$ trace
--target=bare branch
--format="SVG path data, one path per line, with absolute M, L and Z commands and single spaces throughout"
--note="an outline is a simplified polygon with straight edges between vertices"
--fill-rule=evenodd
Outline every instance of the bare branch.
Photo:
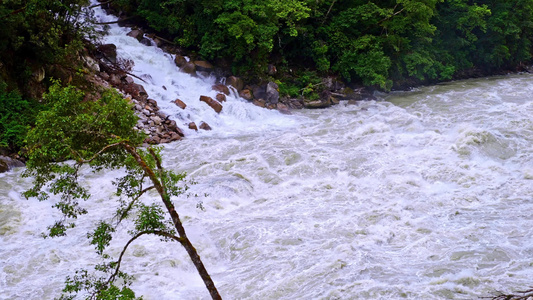
M 121 252 L 118 260 L 116 263 L 115 271 L 110 276 L 103 286 L 105 288 L 116 279 L 116 277 L 119 273 L 123 257 L 130 244 L 140 237 L 147 234 L 152 234 L 169 238 L 177 241 L 182 244 L 184 243 L 184 239 L 176 236 L 164 231 L 156 230 L 150 230 L 144 231 L 138 233 L 129 240 L 126 244 Z M 94 298 L 97 294 L 101 292 L 101 289 L 93 294 L 91 298 Z
M 124 218 L 125 218 L 127 214 L 132 208 L 136 201 L 145 193 L 150 190 L 155 189 L 155 186 L 151 186 L 147 188 L 140 191 L 138 195 L 130 202 L 127 208 L 123 211 L 122 212 L 118 218 L 117 226 Z
M 322 20 L 322 25 L 324 24 L 329 14 L 330 13 L 332 8 L 336 1 L 337 0 L 334 0 L 331 4 L 325 16 L 324 17 L 323 22 Z
M 72 153 L 78 157 L 78 159 L 76 160 L 78 164 L 90 163 L 91 162 L 103 153 L 111 148 L 121 145 L 124 142 L 119 142 L 113 144 L 107 145 L 101 149 L 101 150 L 96 153 L 89 159 L 85 159 L 76 151 L 72 149 L 71 150 Z

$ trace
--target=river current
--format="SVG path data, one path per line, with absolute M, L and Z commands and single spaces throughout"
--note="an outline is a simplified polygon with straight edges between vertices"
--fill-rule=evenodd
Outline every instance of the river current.
M 354 105 L 341 104 L 327 109 L 295 111 L 289 116 L 259 108 L 235 96 L 230 96 L 219 116 L 197 98 L 201 95 L 214 96 L 212 78 L 194 78 L 178 71 L 169 55 L 126 36 L 128 29 L 111 26 L 104 42 L 117 44 L 119 56 L 135 61 L 134 73 L 149 82 L 143 84 L 151 98 L 180 125 L 192 121 L 207 121 L 214 131 L 186 131 L 187 139 L 163 146 L 164 166 L 187 174 L 198 183 L 190 190 L 200 196 L 174 199 L 188 233 L 224 299 L 470 299 L 526 289 L 533 284 L 533 75 L 525 74 L 461 81 L 420 88 L 413 91 L 380 95 L 379 101 L 364 101 Z M 93 174 L 86 171 L 82 179 L 91 189 L 93 197 L 84 204 L 90 211 L 66 237 L 44 240 L 40 234 L 59 216 L 51 201 L 26 200 L 20 195 L 32 182 L 20 177 L 21 168 L 0 175 L 0 299 L 50 299 L 59 296 L 66 276 L 81 268 L 91 269 L 99 260 L 85 234 L 100 218 L 111 215 L 114 201 L 112 181 L 121 171 Z M 164 243 L 155 238 L 144 238 L 135 243 L 127 253 L 122 269 L 135 277 L 132 287 L 147 299 L 208 299 L 209 295 L 182 247 L 173 243 Z M 126 226 L 121 226 L 108 252 L 117 256 L 128 237 Z M 182 111 L 171 102 L 178 97 L 188 104 Z M 97 10 L 97 16 L 103 21 L 111 19 Z

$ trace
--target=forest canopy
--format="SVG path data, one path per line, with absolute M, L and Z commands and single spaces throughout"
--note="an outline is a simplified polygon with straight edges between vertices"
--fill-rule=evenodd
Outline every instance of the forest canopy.
M 474 1 L 470 0 L 400 0 L 378 1 L 356 0 L 262 0 L 120 0 L 117 5 L 122 9 L 143 18 L 152 28 L 172 36 L 176 44 L 196 51 L 206 59 L 229 59 L 236 73 L 265 74 L 268 63 L 274 63 L 283 68 L 298 67 L 308 68 L 321 74 L 340 74 L 345 80 L 388 89 L 394 85 L 405 81 L 433 82 L 480 73 L 488 73 L 503 69 L 515 69 L 531 61 L 532 54 L 533 0 Z

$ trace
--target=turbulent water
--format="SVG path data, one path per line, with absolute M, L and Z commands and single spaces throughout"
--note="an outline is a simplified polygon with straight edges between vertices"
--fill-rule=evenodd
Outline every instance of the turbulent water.
M 166 145 L 163 153 L 165 166 L 178 171 L 185 171 L 198 182 L 191 190 L 200 197 L 174 199 L 190 237 L 197 248 L 223 297 L 231 299 L 470 299 L 523 289 L 533 285 L 533 120 L 533 76 L 527 74 L 457 82 L 422 88 L 409 92 L 383 95 L 383 100 L 362 102 L 357 105 L 341 104 L 328 109 L 295 111 L 291 117 L 259 108 L 231 96 L 219 116 L 198 100 L 199 95 L 213 95 L 209 88 L 215 79 L 193 78 L 180 73 L 172 62 L 172 57 L 125 36 L 127 29 L 112 26 L 104 41 L 117 43 L 119 55 L 135 61 L 134 73 L 154 84 L 144 84 L 150 96 L 158 101 L 160 107 L 180 123 L 206 121 L 215 129 L 210 132 L 187 132 L 186 140 Z M 19 178 L 22 169 L 0 175 L 0 299 L 51 299 L 59 295 L 66 276 L 81 268 L 90 268 L 99 261 L 85 234 L 101 218 L 112 213 L 113 178 L 120 175 L 120 171 L 97 174 L 86 173 L 82 179 L 91 189 L 93 197 L 84 204 L 90 211 L 66 237 L 44 240 L 40 235 L 58 216 L 50 201 L 25 200 L 20 195 L 32 182 Z M 208 299 L 209 295 L 181 245 L 161 242 L 154 237 L 139 240 L 128 252 L 122 268 L 135 277 L 132 287 L 147 299 Z M 117 256 L 128 237 L 126 225 L 119 227 L 119 236 L 108 252 Z M 170 102 L 179 96 L 189 106 L 182 111 Z

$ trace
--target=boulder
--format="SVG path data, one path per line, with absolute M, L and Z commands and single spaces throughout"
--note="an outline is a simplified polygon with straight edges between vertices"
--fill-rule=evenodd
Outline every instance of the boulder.
M 230 92 L 228 87 L 223 84 L 216 84 L 212 86 L 212 89 L 219 92 L 223 93 L 227 95 L 230 95 Z
M 126 35 L 132 37 L 136 39 L 140 42 L 143 39 L 144 35 L 143 31 L 138 29 L 135 29 L 131 31 Z
M 198 129 L 197 125 L 193 122 L 192 122 L 188 124 L 188 128 L 192 130 L 198 131 Z
M 85 56 L 83 59 L 85 63 L 86 66 L 90 69 L 96 72 L 100 72 L 100 67 L 97 61 L 90 56 Z
M 334 77 L 328 76 L 330 77 L 323 78 L 322 81 L 322 85 L 323 85 L 325 89 L 332 91 L 342 91 L 345 87 L 344 83 L 336 78 Z
M 181 139 L 182 138 L 178 133 L 172 132 L 170 135 L 170 141 L 176 141 Z
M 196 126 L 196 123 L 192 122 L 190 123 L 189 124 L 189 129 L 195 130 L 198 131 L 198 126 Z
M 157 101 L 153 99 L 148 99 L 147 102 L 147 104 L 154 108 L 157 108 L 156 110 L 158 110 L 158 108 Z
M 196 75 L 196 68 L 195 64 L 191 62 L 187 62 L 181 67 L 181 71 L 183 71 L 185 73 L 193 75 Z
M 117 63 L 117 54 L 116 49 L 117 49 L 116 45 L 112 44 L 104 44 L 98 46 L 97 49 L 99 53 L 100 54 L 96 56 L 100 56 L 106 60 L 108 60 L 113 63 Z
M 253 97 L 256 99 L 267 99 L 266 86 L 267 85 L 254 85 L 253 88 Z
M 177 128 L 177 125 L 175 121 L 174 120 L 166 119 L 168 120 L 164 123 L 168 124 L 168 128 L 173 131 L 174 130 Z
M 24 163 L 20 161 L 7 156 L 0 156 L 0 173 L 6 172 L 13 168 L 18 167 L 23 167 L 24 165 Z
M 119 86 L 121 83 L 120 77 L 116 74 L 112 73 L 110 76 L 109 82 L 115 87 Z
M 213 65 L 206 61 L 198 60 L 193 62 L 196 67 L 197 72 L 198 71 L 205 72 L 209 73 L 213 71 L 214 68 Z
M 208 131 L 208 130 L 212 130 L 212 129 L 207 123 L 203 122 L 202 121 L 199 127 L 200 129 Z
M 109 81 L 110 77 L 110 75 L 106 72 L 100 72 L 100 74 L 99 74 L 102 79 L 106 81 Z
M 225 102 L 226 100 L 226 95 L 224 94 L 218 93 L 216 96 L 216 100 L 220 102 Z
M 281 103 L 277 103 L 276 107 L 278 111 L 280 111 L 282 114 L 291 115 L 291 113 L 289 109 L 286 104 Z
M 163 41 L 159 38 L 158 37 L 154 37 L 153 40 L 154 43 L 156 47 L 161 47 L 163 45 Z
M 127 76 L 122 79 L 124 80 L 126 84 L 133 84 L 134 82 L 133 78 L 129 76 Z
M 253 102 L 254 105 L 264 108 L 266 107 L 266 103 L 264 99 L 254 99 Z
M 152 43 L 150 39 L 146 38 L 142 38 L 140 41 L 140 43 L 146 46 L 152 46 Z
M 185 109 L 187 105 L 182 101 L 180 99 L 176 99 L 174 102 L 176 105 L 182 109 Z
M 129 94 L 135 99 L 137 100 L 144 101 L 148 98 L 148 95 L 143 86 L 139 84 L 133 83 L 134 84 L 127 85 L 124 89 L 125 92 Z
M 266 87 L 266 98 L 265 100 L 269 103 L 273 104 L 277 104 L 279 101 L 279 89 L 277 84 L 273 82 L 269 82 Z
M 149 137 L 148 143 L 151 144 L 159 144 L 161 142 L 161 138 L 157 137 L 159 136 L 154 136 L 150 138 Z
M 178 127 L 177 126 L 174 130 L 174 132 L 178 134 L 180 137 L 184 137 L 185 136 L 182 130 Z
M 244 83 L 242 79 L 238 77 L 233 76 L 229 76 L 226 80 L 226 84 L 229 85 L 233 86 L 237 91 L 238 92 L 242 91 L 244 87 Z
M 152 117 L 152 119 L 155 125 L 159 126 L 159 124 L 160 126 L 162 121 L 161 118 L 159 116 L 156 116 Z
M 243 89 L 243 90 L 239 92 L 239 96 L 246 100 L 251 101 L 253 99 L 253 95 L 251 91 L 248 89 Z
M 304 100 L 304 107 L 307 108 L 311 109 L 322 108 L 326 108 L 331 106 L 331 103 L 327 100 L 306 100 L 308 99 Z
M 187 63 L 187 59 L 184 56 L 180 55 L 176 55 L 175 59 L 174 60 L 175 64 L 180 68 L 181 68 Z
M 1 159 L 0 160 L 0 173 L 8 172 L 9 168 L 6 162 Z
M 218 113 L 220 113 L 222 109 L 222 105 L 217 101 L 207 96 L 200 96 L 200 101 L 202 101 L 209 105 L 212 108 Z

